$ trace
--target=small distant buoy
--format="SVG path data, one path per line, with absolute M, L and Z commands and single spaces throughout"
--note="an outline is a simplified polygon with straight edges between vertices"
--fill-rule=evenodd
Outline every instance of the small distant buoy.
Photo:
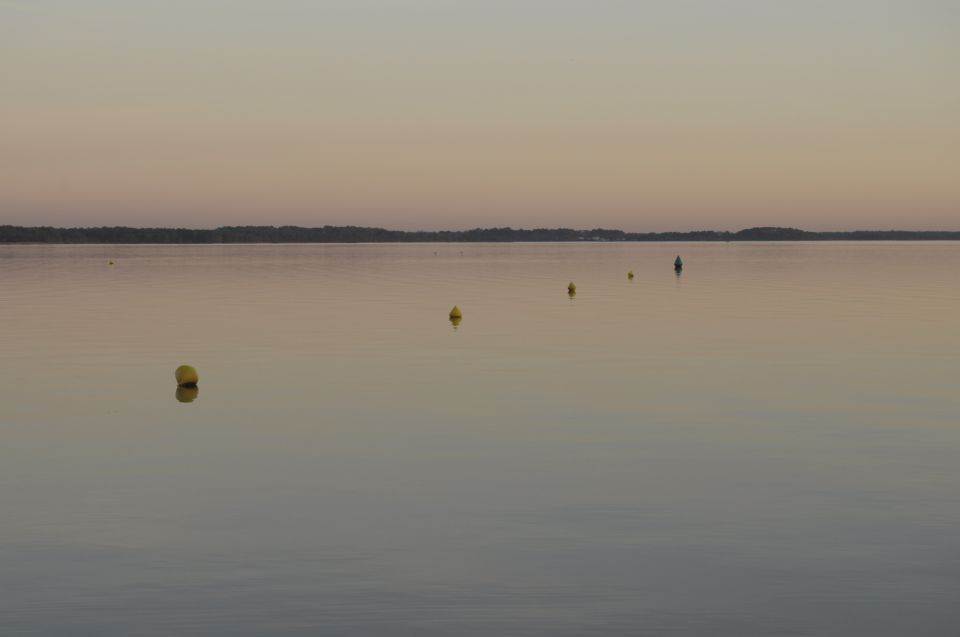
M 459 307 L 455 305 L 451 310 L 448 317 L 452 320 L 462 320 L 462 312 Z
M 680 256 L 678 255 L 675 260 L 674 264 L 675 270 L 681 270 L 683 267 L 683 262 Z
M 632 270 L 627 273 L 628 280 L 629 279 L 631 280 L 635 278 L 633 277 L 635 276 L 633 271 Z
M 462 321 L 462 317 L 452 317 L 449 319 L 455 331 L 458 328 Z
M 180 365 L 175 371 L 175 376 L 178 386 L 183 387 L 195 387 L 197 384 L 199 379 L 197 370 L 193 367 L 188 365 Z
M 572 294 L 576 293 L 577 286 L 576 286 L 574 282 L 570 282 L 568 285 L 568 293 Z
M 114 265 L 114 261 L 113 260 L 109 260 L 108 263 L 108 265 Z

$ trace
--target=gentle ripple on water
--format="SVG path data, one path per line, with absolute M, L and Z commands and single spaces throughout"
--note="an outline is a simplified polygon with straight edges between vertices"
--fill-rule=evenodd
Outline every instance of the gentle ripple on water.
M 960 436 L 956 382 L 960 367 L 960 244 L 930 243 L 500 244 L 161 246 L 0 246 L 0 633 L 7 635 L 623 635 L 949 635 L 960 631 Z M 172 370 L 186 361 L 200 368 L 200 395 L 189 405 L 176 401 Z M 457 330 L 446 319 L 454 303 L 465 311 Z M 678 251 L 687 265 L 679 278 L 671 267 Z

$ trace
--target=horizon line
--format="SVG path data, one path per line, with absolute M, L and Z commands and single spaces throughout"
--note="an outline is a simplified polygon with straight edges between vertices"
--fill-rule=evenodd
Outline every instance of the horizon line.
M 30 227 L 3 225 L 0 229 L 0 244 L 238 244 L 319 243 L 516 243 L 555 242 L 578 243 L 611 242 L 696 242 L 873 241 L 932 241 L 937 240 L 960 241 L 960 231 L 863 230 L 818 232 L 771 226 L 761 226 L 734 231 L 698 230 L 694 231 L 637 233 L 614 229 L 595 228 L 590 230 L 563 228 L 516 229 L 508 227 L 478 228 L 466 230 L 416 231 L 389 230 L 377 227 L 343 226 L 302 227 L 298 226 L 222 226 L 212 229 L 164 228 L 142 228 L 118 226 L 59 228 L 51 226 Z
M 684 230 L 627 230 L 611 227 L 533 226 L 478 226 L 458 229 L 440 228 L 401 229 L 369 225 L 343 224 L 304 225 L 292 224 L 232 224 L 208 226 L 108 225 L 110 224 L 60 226 L 51 224 L 31 225 L 0 223 L 0 229 L 37 230 L 43 229 L 62 230 L 105 230 L 109 229 L 205 232 L 233 229 L 290 229 L 305 230 L 350 229 L 382 231 L 405 234 L 466 233 L 482 231 L 539 232 L 537 231 L 609 232 L 637 235 L 714 233 L 719 234 L 736 234 L 754 231 L 785 231 L 812 234 L 893 233 L 960 233 L 960 228 L 955 229 L 871 228 L 855 228 L 828 230 L 810 230 L 793 226 L 749 226 L 734 230 L 725 230 L 713 228 L 700 228 Z

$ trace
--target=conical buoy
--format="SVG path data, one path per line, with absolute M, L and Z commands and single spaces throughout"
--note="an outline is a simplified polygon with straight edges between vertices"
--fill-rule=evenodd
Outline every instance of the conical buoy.
M 627 273 L 628 280 L 629 279 L 631 280 L 635 278 L 633 277 L 635 276 L 633 271 L 632 270 Z
M 674 264 L 675 270 L 681 270 L 683 267 L 683 262 L 680 256 L 678 255 L 675 260 Z
M 175 371 L 175 376 L 178 386 L 183 387 L 195 387 L 197 384 L 199 379 L 197 370 L 193 367 L 188 365 L 180 365 Z
M 459 307 L 455 305 L 451 310 L 448 317 L 452 320 L 457 319 L 457 320 L 462 319 L 462 312 Z
M 577 287 L 574 282 L 570 282 L 568 285 L 568 293 L 572 294 L 576 293 Z

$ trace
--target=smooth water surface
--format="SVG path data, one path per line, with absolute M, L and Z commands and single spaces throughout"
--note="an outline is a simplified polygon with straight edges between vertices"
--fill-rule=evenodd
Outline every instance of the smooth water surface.
M 318 635 L 959 635 L 960 616 L 960 243 L 601 244 L 529 245 L 0 246 L 0 634 L 17 636 Z M 202 375 L 197 398 L 189 404 L 176 400 L 173 370 L 181 363 L 194 364 Z M 465 313 L 456 330 L 446 317 L 454 303 Z M 687 264 L 680 277 L 671 268 L 678 252 Z

